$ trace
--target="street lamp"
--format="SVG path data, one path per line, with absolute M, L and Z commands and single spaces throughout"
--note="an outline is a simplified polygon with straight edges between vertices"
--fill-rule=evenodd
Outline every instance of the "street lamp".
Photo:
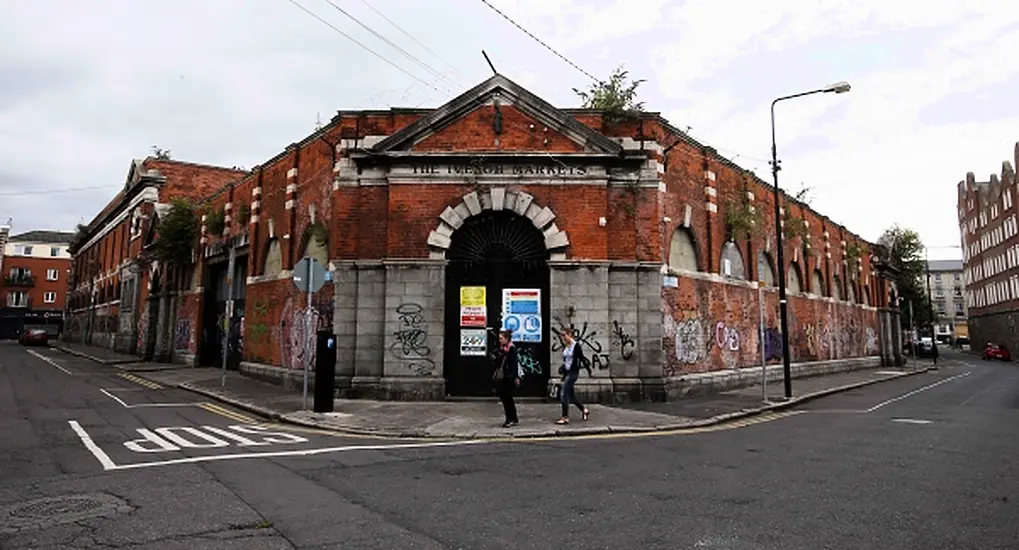
M 783 234 L 781 227 L 780 189 L 778 179 L 779 165 L 775 134 L 775 105 L 780 101 L 796 98 L 819 93 L 834 93 L 839 94 L 849 92 L 851 88 L 849 83 L 840 81 L 823 88 L 777 98 L 771 103 L 772 164 L 772 168 L 774 183 L 774 205 L 775 225 L 777 237 L 777 254 L 780 319 L 781 326 L 784 388 L 785 398 L 792 398 L 791 371 L 788 331 L 786 285 L 786 272 L 784 263 Z

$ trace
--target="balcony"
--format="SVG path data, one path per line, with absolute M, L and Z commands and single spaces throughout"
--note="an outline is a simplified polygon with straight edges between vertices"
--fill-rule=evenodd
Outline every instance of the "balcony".
M 4 277 L 4 287 L 35 287 L 35 277 L 31 275 L 10 275 Z

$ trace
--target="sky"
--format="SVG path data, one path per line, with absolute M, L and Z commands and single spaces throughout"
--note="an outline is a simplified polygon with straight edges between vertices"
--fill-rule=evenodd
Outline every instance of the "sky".
M 579 106 L 573 88 L 588 88 L 593 81 L 478 0 L 123 0 L 0 0 L 0 219 L 13 218 L 13 231 L 68 229 L 91 220 L 124 183 L 132 158 L 145 157 L 157 145 L 179 160 L 248 168 L 269 159 L 342 109 L 439 106 L 492 74 L 480 51 L 485 50 L 500 72 L 558 107 Z M 776 112 L 781 186 L 793 192 L 808 187 L 812 207 L 871 241 L 894 224 L 917 230 L 935 258 L 960 258 L 955 186 L 970 170 L 982 181 L 999 172 L 1019 139 L 1019 62 L 1019 11 L 1006 0 L 926 1 L 919 10 L 907 2 L 864 0 L 488 0 L 493 5 L 586 72 L 603 79 L 621 65 L 642 80 L 638 99 L 696 138 L 770 182 L 770 102 L 775 98 L 847 80 L 853 87 L 849 94 L 820 94 L 780 103 Z

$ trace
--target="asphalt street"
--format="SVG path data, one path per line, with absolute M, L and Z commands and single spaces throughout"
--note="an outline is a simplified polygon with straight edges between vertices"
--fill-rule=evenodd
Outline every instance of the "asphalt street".
M 1019 549 L 1019 436 L 1019 365 L 968 359 L 939 370 L 813 401 L 787 414 L 767 416 L 701 432 L 638 436 L 600 436 L 563 440 L 453 442 L 342 437 L 289 426 L 274 425 L 184 391 L 159 386 L 134 375 L 49 350 L 0 343 L 0 548 L 301 549 L 489 548 L 836 549 L 914 548 L 919 549 Z

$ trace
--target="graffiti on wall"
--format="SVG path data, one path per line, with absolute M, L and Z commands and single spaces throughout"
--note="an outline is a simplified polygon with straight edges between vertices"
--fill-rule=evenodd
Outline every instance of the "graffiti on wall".
M 631 336 L 627 333 L 625 331 L 618 321 L 613 321 L 613 334 L 615 338 L 612 344 L 614 348 L 618 349 L 620 357 L 624 360 L 630 360 L 633 356 L 635 343 Z
M 327 318 L 318 311 L 314 305 L 310 308 L 297 305 L 302 300 L 298 298 L 288 298 L 283 309 L 280 328 L 282 364 L 286 369 L 303 369 L 307 362 L 313 365 L 316 343 L 316 331 L 329 328 Z
M 137 323 L 138 330 L 137 337 L 137 350 L 144 350 L 147 337 L 148 339 L 149 304 L 147 300 L 141 309 L 141 310 Z
M 877 336 L 875 332 L 872 328 L 868 327 L 866 329 L 866 348 L 865 350 L 867 354 L 874 354 L 878 352 L 878 347 Z
M 741 338 L 738 329 L 734 327 L 726 325 L 723 321 L 717 321 L 715 328 L 715 343 L 721 350 L 734 351 L 739 351 Z
M 177 320 L 174 327 L 173 344 L 173 349 L 174 353 L 192 353 L 194 348 L 193 343 L 193 334 L 191 320 L 186 318 L 182 318 Z
M 765 361 L 774 360 L 781 360 L 783 357 L 782 342 L 782 335 L 780 331 L 773 327 L 764 328 L 764 334 L 763 341 Z
M 603 345 L 595 339 L 599 333 L 595 330 L 589 330 L 589 326 L 586 321 L 579 329 L 572 322 L 568 326 L 556 320 L 560 328 L 553 333 L 552 352 L 561 351 L 565 348 L 561 333 L 568 330 L 572 335 L 575 342 L 583 348 L 586 348 L 585 353 L 588 357 L 592 369 L 597 370 L 605 370 L 609 368 L 610 360 L 608 353 L 603 353 Z
M 394 334 L 394 341 L 390 349 L 398 359 L 411 371 L 420 376 L 430 376 L 434 374 L 435 363 L 431 358 L 432 352 L 427 343 L 426 321 L 424 315 L 422 306 L 415 303 L 404 303 L 396 308 L 398 319 L 398 329 Z
M 518 353 L 518 363 L 524 373 L 525 376 L 530 375 L 540 376 L 542 373 L 542 368 L 540 363 L 530 347 L 524 347 L 520 346 Z
M 709 340 L 706 338 L 707 330 L 700 318 L 690 318 L 675 324 L 675 347 L 677 360 L 681 363 L 688 364 L 698 363 L 706 359 L 710 350 Z

